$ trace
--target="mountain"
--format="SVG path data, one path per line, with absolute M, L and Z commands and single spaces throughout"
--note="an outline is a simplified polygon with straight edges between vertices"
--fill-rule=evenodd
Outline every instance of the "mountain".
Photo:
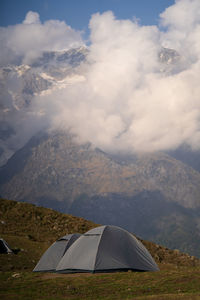
M 30 66 L 33 68 L 42 67 L 44 71 L 45 70 L 49 70 L 49 66 L 67 66 L 73 68 L 77 67 L 85 60 L 88 53 L 88 49 L 84 47 L 79 47 L 81 48 L 75 48 L 67 50 L 59 51 L 47 51 L 43 52 L 41 56 L 33 61 Z
M 6 163 L 9 158 L 28 141 L 28 139 L 32 136 L 39 130 L 43 129 L 41 124 L 37 126 L 37 121 L 32 121 L 31 118 L 35 113 L 33 110 L 35 97 L 43 95 L 50 95 L 56 90 L 62 89 L 76 82 L 80 82 L 84 80 L 85 72 L 84 64 L 87 60 L 89 50 L 85 47 L 78 48 L 60 51 L 46 51 L 36 58 L 28 65 L 24 65 L 20 59 L 16 64 L 9 65 L 5 67 L 0 67 L 0 166 Z M 160 71 L 164 76 L 178 72 L 184 65 L 183 58 L 174 49 L 162 48 L 157 56 L 160 64 Z M 29 126 L 31 128 L 25 129 Z
M 199 232 L 200 220 L 200 152 L 191 150 L 184 146 L 166 153 L 159 152 L 146 154 L 128 155 L 106 153 L 89 143 L 82 144 L 78 142 L 78 137 L 73 136 L 70 132 L 52 131 L 31 119 L 34 114 L 34 100 L 43 95 L 51 95 L 56 91 L 78 82 L 85 81 L 84 64 L 90 51 L 84 47 L 60 52 L 51 51 L 43 53 L 29 65 L 15 64 L 0 69 L 0 89 L 1 93 L 0 106 L 0 176 L 0 196 L 21 201 L 25 201 L 52 208 L 66 213 L 70 213 L 90 219 L 98 223 L 107 223 L 122 226 L 139 235 L 172 248 L 177 248 L 194 255 L 199 256 L 200 250 Z M 162 76 L 167 76 L 183 70 L 185 66 L 184 59 L 174 49 L 161 48 L 158 57 Z
M 68 133 L 54 132 L 49 133 L 41 133 L 35 136 L 9 160 L 7 164 L 0 169 L 1 178 L 0 181 L 1 186 L 0 190 L 3 197 L 14 198 L 18 200 L 28 199 L 36 201 L 43 198 L 48 198 L 51 189 L 51 197 L 55 197 L 56 201 L 64 201 L 66 209 L 75 198 L 85 193 L 89 196 L 93 196 L 97 194 L 106 195 L 112 193 L 116 193 L 128 196 L 138 194 L 144 190 L 153 191 L 159 191 L 167 201 L 176 203 L 184 207 L 193 209 L 200 207 L 199 197 L 200 193 L 200 174 L 191 168 L 184 164 L 163 153 L 157 153 L 142 155 L 138 155 L 131 160 L 131 158 L 127 161 L 122 158 L 118 159 L 94 147 L 90 143 L 82 144 L 76 143 L 75 137 Z M 20 190 L 23 185 L 23 192 Z
M 197 171 L 200 172 L 200 150 L 191 150 L 188 146 L 184 145 L 183 145 L 178 148 L 174 150 L 168 151 L 168 154 L 176 159 L 181 161 L 186 164 L 190 166 Z
M 52 132 L 48 133 L 41 133 L 32 138 L 24 147 L 15 153 L 5 166 L 0 168 L 0 195 L 5 198 L 31 202 L 35 204 L 45 206 L 86 218 L 98 223 L 119 225 L 124 227 L 140 236 L 163 244 L 168 247 L 177 248 L 192 255 L 199 256 L 200 244 L 199 237 L 200 211 L 200 174 L 190 167 L 164 153 L 158 153 L 142 155 L 126 158 L 113 156 L 95 148 L 90 144 L 78 144 L 70 133 Z
M 27 134 L 24 129 L 30 121 L 31 116 L 34 112 L 32 106 L 34 106 L 34 98 L 44 93 L 51 94 L 54 90 L 63 88 L 72 83 L 83 80 L 81 65 L 86 59 L 88 51 L 87 48 L 82 47 L 75 49 L 71 49 L 64 51 L 50 51 L 42 53 L 41 57 L 36 59 L 29 65 L 20 64 L 10 65 L 0 68 L 0 166 L 6 163 L 9 157 L 24 145 L 27 140 Z M 38 128 L 34 123 L 33 128 L 29 128 L 29 137 L 37 132 Z

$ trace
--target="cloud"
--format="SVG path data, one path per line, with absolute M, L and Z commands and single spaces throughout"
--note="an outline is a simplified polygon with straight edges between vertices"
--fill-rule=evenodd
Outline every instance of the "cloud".
M 46 124 L 54 129 L 69 129 L 74 133 L 78 135 L 81 142 L 90 141 L 96 146 L 106 151 L 143 152 L 174 149 L 185 143 L 189 145 L 194 149 L 200 149 L 200 87 L 199 83 L 200 77 L 200 0 L 179 0 L 160 15 L 160 23 L 162 27 L 152 26 L 141 26 L 136 22 L 129 20 L 117 20 L 111 11 L 100 14 L 96 14 L 91 17 L 90 24 L 90 45 L 87 61 L 83 67 L 84 71 L 84 78 L 73 82 L 65 88 L 54 90 L 51 94 L 38 96 L 32 101 L 31 114 L 32 122 Z M 73 42 L 67 43 L 68 47 L 72 47 L 80 40 L 73 37 L 80 37 L 79 33 L 69 29 L 65 23 L 57 21 L 50 21 L 43 24 L 38 23 L 38 15 L 30 13 L 25 19 L 28 24 L 16 25 L 15 31 L 24 29 L 27 34 L 33 31 L 35 35 L 41 37 L 42 50 L 49 49 L 53 39 L 56 39 L 52 46 L 56 50 L 65 46 L 65 36 L 72 36 Z M 28 43 L 22 33 L 22 43 L 13 43 L 18 45 L 18 53 L 24 53 L 24 60 L 29 60 L 31 56 L 30 51 L 24 50 L 28 48 Z M 159 59 L 160 52 L 165 51 L 164 47 L 174 49 L 175 59 L 171 58 L 162 63 Z M 49 38 L 45 41 L 46 33 L 50 28 L 54 29 Z M 38 32 L 43 28 L 43 33 Z
M 51 20 L 47 21 L 42 24 L 40 21 L 39 14 L 35 12 L 29 11 L 26 16 L 22 24 L 18 24 L 14 26 L 10 26 L 6 28 L 1 27 L 0 30 L 1 52 L 0 57 L 0 64 L 1 66 L 21 60 L 22 64 L 23 63 L 29 64 L 34 59 L 41 55 L 43 51 L 54 51 L 64 50 L 75 47 L 78 47 L 84 44 L 84 43 L 81 37 L 81 32 L 77 31 L 73 29 L 64 22 L 56 20 Z M 10 55 L 5 55 L 8 53 Z
M 74 84 L 61 91 L 55 93 L 47 99 L 38 99 L 39 106 L 49 104 L 45 115 L 49 115 L 52 127 L 61 126 L 68 128 L 80 136 L 81 141 L 89 140 L 99 147 L 107 151 L 127 151 L 132 152 L 155 151 L 173 149 L 185 143 L 196 149 L 200 147 L 200 65 L 199 54 L 200 18 L 197 17 L 200 11 L 200 1 L 178 1 L 161 15 L 161 23 L 167 27 L 165 31 L 160 31 L 158 27 L 152 26 L 140 26 L 136 23 L 129 20 L 117 20 L 111 12 L 93 15 L 90 22 L 91 38 L 90 52 L 88 59 L 89 63 L 84 82 Z M 166 44 L 180 53 L 180 60 L 172 65 L 172 72 L 165 73 L 161 72 L 163 65 L 158 58 L 161 50 Z M 187 27 L 187 17 L 190 21 Z M 189 11 L 189 17 L 185 12 Z M 170 63 L 166 60 L 166 66 Z
M 164 11 L 160 16 L 160 24 L 168 28 L 165 34 L 163 34 L 163 38 L 162 42 L 166 47 L 170 47 L 176 48 L 177 51 L 187 57 L 187 59 L 192 61 L 199 60 L 200 50 L 200 43 L 198 38 L 199 34 L 200 20 L 200 2 L 197 0 L 177 0 L 175 5 L 171 6 Z
M 23 20 L 23 24 L 40 24 L 40 19 L 39 14 L 35 12 L 29 11 L 26 16 L 24 22 Z

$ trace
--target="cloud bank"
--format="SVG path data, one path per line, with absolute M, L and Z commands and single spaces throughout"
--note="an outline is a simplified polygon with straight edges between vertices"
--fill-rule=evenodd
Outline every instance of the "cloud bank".
M 200 149 L 200 25 L 200 0 L 177 0 L 174 5 L 166 9 L 160 16 L 160 26 L 142 26 L 135 21 L 127 20 L 117 20 L 111 11 L 93 15 L 89 25 L 91 34 L 88 58 L 84 66 L 84 80 L 72 84 L 62 89 L 57 90 L 45 96 L 37 96 L 32 103 L 32 119 L 34 115 L 38 125 L 39 120 L 48 122 L 51 128 L 70 129 L 74 133 L 78 135 L 81 142 L 90 141 L 96 146 L 106 151 L 144 152 L 174 149 L 185 143 L 195 149 Z M 65 23 L 57 21 L 51 21 L 41 24 L 37 13 L 30 12 L 22 24 L 2 30 L 7 40 L 6 46 L 11 51 L 23 56 L 23 61 L 27 63 L 41 51 L 51 48 L 55 50 L 77 46 L 83 44 L 79 33 L 68 27 Z M 163 47 L 176 50 L 180 57 L 176 62 L 171 61 L 161 62 L 159 56 L 162 51 Z M 38 44 L 35 48 L 29 33 L 38 37 Z
M 57 51 L 65 49 L 75 48 L 84 44 L 81 37 L 81 32 L 77 31 L 73 29 L 64 22 L 56 20 L 51 20 L 47 21 L 42 24 L 40 20 L 39 14 L 35 12 L 29 11 L 26 16 L 22 24 L 18 24 L 14 26 L 10 26 L 6 28 L 2 27 L 0 29 L 1 52 L 0 55 L 0 66 L 4 66 L 10 63 L 15 63 L 20 61 L 21 63 L 28 64 L 41 55 L 45 51 Z

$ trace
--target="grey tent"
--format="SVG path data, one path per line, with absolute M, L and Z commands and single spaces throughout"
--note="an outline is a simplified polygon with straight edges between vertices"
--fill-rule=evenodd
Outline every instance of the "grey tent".
M 114 226 L 107 225 L 95 228 L 89 231 L 76 240 L 61 259 L 55 271 L 62 273 L 81 272 L 108 272 L 132 270 L 137 271 L 157 271 L 159 269 L 150 254 L 140 241 L 137 240 L 134 236 L 124 229 Z
M 0 239 L 0 253 L 2 254 L 3 253 L 8 254 L 13 253 L 13 252 L 10 247 L 9 247 L 7 243 L 4 239 Z
M 82 235 L 78 233 L 74 233 L 76 234 L 71 234 L 63 236 L 51 245 L 42 256 L 41 258 L 35 267 L 33 271 L 36 272 L 54 272 L 59 262 L 67 250 L 73 243 L 75 241 Z

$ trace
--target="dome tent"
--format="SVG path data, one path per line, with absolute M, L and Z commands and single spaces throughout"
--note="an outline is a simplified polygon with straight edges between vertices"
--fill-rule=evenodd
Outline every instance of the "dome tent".
M 14 252 L 12 250 L 4 239 L 0 238 L 0 252 L 1 254 L 5 253 L 3 254 L 9 254 Z
M 74 233 L 76 234 L 72 234 L 66 235 L 60 238 L 51 245 L 42 256 L 41 258 L 35 267 L 33 271 L 36 272 L 54 272 L 59 262 L 67 250 L 73 243 L 75 241 L 82 235 L 78 233 Z
M 125 271 L 129 270 L 138 271 L 158 271 L 159 269 L 150 254 L 140 241 L 139 241 L 131 234 L 127 231 L 117 226 L 106 225 L 104 226 L 100 226 L 88 231 L 75 241 L 62 258 L 57 266 L 56 271 L 61 273 L 82 272 L 104 272 Z

